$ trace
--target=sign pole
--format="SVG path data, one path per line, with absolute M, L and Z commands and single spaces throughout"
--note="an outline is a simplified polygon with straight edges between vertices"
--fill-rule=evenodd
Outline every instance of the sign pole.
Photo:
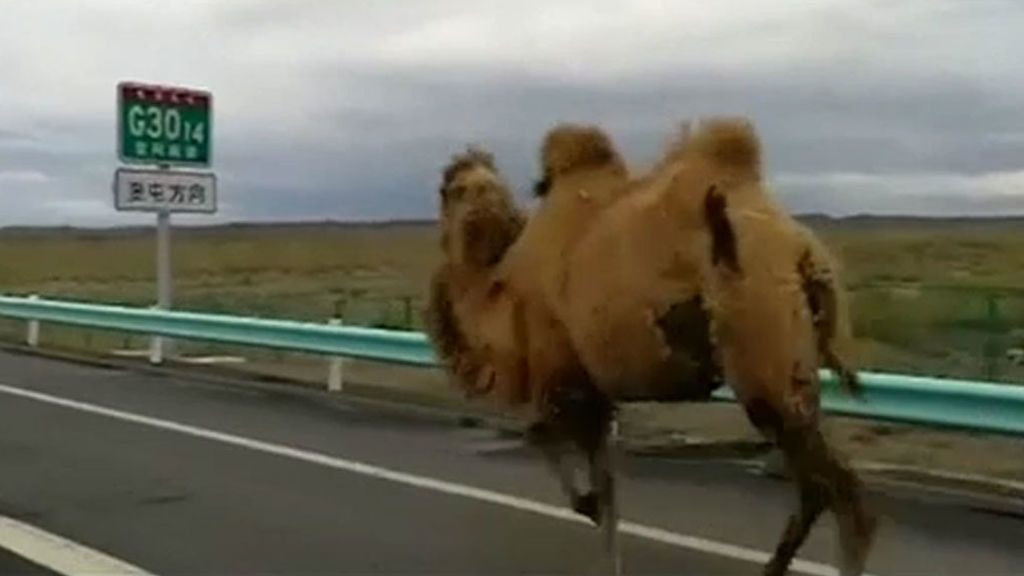
M 177 170 L 171 168 L 207 168 L 211 165 L 212 143 L 212 95 L 209 91 L 134 82 L 120 82 L 117 86 L 117 154 L 122 163 L 156 165 L 157 169 L 119 167 L 115 172 L 113 191 L 115 208 L 120 211 L 156 212 L 156 309 L 168 311 L 172 308 L 173 290 L 173 270 L 171 254 L 171 212 L 215 213 L 217 209 L 216 178 L 212 172 Z M 166 337 L 152 336 L 150 350 L 150 363 L 160 364 L 172 348 L 173 341 Z
M 171 213 L 166 210 L 162 210 L 157 213 L 157 271 L 158 285 L 157 304 L 161 309 L 170 310 L 172 304 L 173 286 L 171 258 Z
M 171 215 L 169 209 L 163 208 L 156 213 L 156 266 L 157 288 L 157 308 L 161 310 L 170 310 L 172 306 L 173 288 L 173 272 L 171 256 Z M 157 335 L 152 338 L 151 363 L 160 364 L 166 355 L 171 352 L 171 341 Z M 159 165 L 161 172 L 169 172 L 170 168 L 167 164 Z
M 167 310 L 171 309 L 173 290 L 173 274 L 171 256 L 171 212 L 165 205 L 157 213 L 157 270 L 158 286 L 157 303 L 160 308 Z M 160 170 L 165 173 L 170 173 L 170 165 L 163 164 L 159 166 Z

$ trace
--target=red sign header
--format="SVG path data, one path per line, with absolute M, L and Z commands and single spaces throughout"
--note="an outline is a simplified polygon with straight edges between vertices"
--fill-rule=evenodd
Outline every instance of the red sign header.
M 211 96 L 209 92 L 205 91 L 126 82 L 119 85 L 122 99 L 125 103 L 136 102 L 157 103 L 204 107 L 209 109 Z

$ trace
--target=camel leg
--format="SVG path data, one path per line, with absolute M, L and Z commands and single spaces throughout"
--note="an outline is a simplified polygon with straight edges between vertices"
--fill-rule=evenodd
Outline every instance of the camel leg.
M 608 397 L 588 384 L 558 387 L 551 395 L 548 406 L 538 422 L 531 426 L 528 436 L 531 442 L 542 450 L 546 461 L 559 478 L 563 490 L 570 500 L 574 511 L 589 518 L 595 525 L 600 525 L 605 504 L 602 503 L 602 485 L 613 486 L 604 476 L 610 475 L 607 442 L 615 408 Z M 588 460 L 592 488 L 584 494 L 577 488 L 574 481 L 574 469 L 570 464 L 566 442 L 571 442 Z
M 796 426 L 793 433 L 787 432 L 785 442 L 791 446 L 783 449 L 789 453 L 802 479 L 801 484 L 823 492 L 829 507 L 836 516 L 838 522 L 842 555 L 839 572 L 844 576 L 858 576 L 863 573 L 867 556 L 874 539 L 878 520 L 864 508 L 861 483 L 851 468 L 837 457 L 827 443 L 819 426 Z
M 814 524 L 827 506 L 827 495 L 824 489 L 811 478 L 798 473 L 797 477 L 799 496 L 799 510 L 789 517 L 781 539 L 778 544 L 771 559 L 765 567 L 763 572 L 765 576 L 783 576 L 786 572 L 796 553 L 802 545 Z
M 609 397 L 588 384 L 579 383 L 558 388 L 551 393 L 545 412 L 539 421 L 531 427 L 528 438 L 543 451 L 546 460 L 559 477 L 563 490 L 572 502 L 574 511 L 587 517 L 602 530 L 605 557 L 613 576 L 618 576 L 621 571 L 621 557 L 618 546 L 618 509 L 615 491 L 615 467 L 613 459 L 614 407 Z M 573 476 L 574 470 L 569 466 L 566 440 L 587 457 L 590 485 L 590 490 L 582 494 L 576 487 Z
M 558 478 L 560 488 L 571 504 L 573 510 L 597 523 L 597 500 L 593 492 L 584 493 L 576 487 L 575 476 L 575 468 L 570 460 L 569 447 L 569 438 L 559 431 L 559 426 L 552 422 L 542 420 L 531 425 L 527 432 L 528 442 L 539 449 L 547 466 Z
M 587 514 L 601 530 L 604 559 L 610 572 L 615 576 L 621 573 L 621 557 L 618 541 L 618 507 L 615 478 L 617 473 L 614 446 L 617 432 L 613 406 L 609 398 L 595 388 L 579 387 L 564 395 L 560 404 L 560 413 L 578 449 L 587 456 L 590 490 L 580 498 L 585 510 L 576 507 L 578 512 Z
M 816 521 L 827 506 L 836 514 L 840 530 L 842 557 L 840 572 L 843 576 L 861 575 L 872 543 L 876 526 L 876 519 L 866 511 L 863 505 L 860 482 L 852 470 L 837 458 L 827 443 L 816 420 L 781 415 L 765 401 L 754 401 L 745 405 L 749 417 L 757 428 L 777 442 L 795 476 L 800 496 L 799 510 L 790 517 L 773 556 L 764 569 L 765 576 L 783 576 Z
M 599 504 L 599 525 L 602 531 L 605 558 L 608 562 L 611 573 L 615 576 L 621 575 L 621 553 L 618 536 L 619 510 L 615 477 L 617 473 L 615 453 L 615 443 L 617 436 L 616 422 L 612 422 L 608 433 L 604 435 L 598 446 L 589 453 L 589 468 L 592 491 L 596 492 Z
M 840 571 L 843 576 L 858 576 L 864 573 L 867 558 L 875 539 L 878 521 L 877 516 L 866 509 L 863 502 L 863 490 L 860 480 L 848 466 L 839 463 L 838 481 L 834 483 L 833 509 L 837 517 L 842 558 Z

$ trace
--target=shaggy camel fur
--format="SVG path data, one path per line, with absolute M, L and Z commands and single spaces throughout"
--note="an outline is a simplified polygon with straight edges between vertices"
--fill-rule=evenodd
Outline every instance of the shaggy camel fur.
M 510 190 L 498 174 L 489 155 L 473 148 L 454 157 L 445 169 L 441 187 L 441 245 L 444 259 L 433 275 L 425 318 L 429 338 L 454 381 L 471 397 L 488 395 L 513 406 L 528 406 L 537 418 L 527 434 L 530 442 L 539 448 L 556 474 L 575 511 L 602 526 L 614 573 L 619 572 L 616 536 L 617 516 L 614 500 L 614 467 L 608 443 L 613 411 L 612 401 L 597 389 L 573 351 L 567 335 L 536 289 L 513 278 L 499 265 L 523 229 L 524 216 L 512 203 Z M 587 455 L 591 491 L 584 494 L 574 487 L 574 471 L 567 459 L 572 448 Z M 473 248 L 474 238 L 485 238 L 486 247 Z M 489 227 L 490 234 L 484 236 L 479 230 Z M 540 278 L 546 271 L 533 272 Z
M 564 325 L 582 361 L 602 390 L 617 400 L 670 400 L 705 399 L 721 382 L 711 354 L 707 316 L 701 304 L 698 267 L 706 230 L 699 217 L 689 222 L 680 220 L 665 201 L 674 191 L 670 178 L 680 152 L 675 145 L 653 171 L 634 179 L 622 167 L 617 153 L 582 156 L 575 151 L 611 147 L 609 139 L 597 129 L 584 130 L 568 125 L 551 130 L 542 149 L 544 201 L 529 221 L 502 263 L 507 275 L 518 280 L 518 290 L 543 299 Z M 661 280 L 672 275 L 677 279 L 670 285 Z M 558 271 L 531 275 L 530 270 Z
M 705 400 L 723 383 L 710 343 L 709 321 L 696 267 L 700 258 L 680 253 L 681 245 L 700 251 L 695 244 L 684 244 L 682 234 L 702 235 L 699 223 L 682 224 L 669 210 L 663 194 L 672 189 L 665 180 L 687 152 L 688 125 L 654 169 L 632 180 L 607 136 L 596 127 L 563 124 L 548 132 L 540 152 L 543 172 L 537 188 L 545 203 L 532 217 L 510 251 L 505 265 L 507 276 L 529 280 L 518 284 L 525 297 L 542 298 L 567 328 L 583 362 L 601 388 L 619 400 Z M 859 388 L 854 372 L 844 358 L 849 339 L 848 321 L 838 285 L 836 264 L 813 233 L 789 219 L 785 227 L 803 236 L 808 251 L 799 268 L 815 321 L 822 363 L 836 371 L 846 389 L 856 394 Z
M 504 400 L 511 404 L 520 404 L 528 400 L 520 378 L 513 373 L 519 356 L 510 339 L 483 337 L 489 332 L 502 336 L 512 334 L 511 313 L 516 305 L 508 299 L 496 298 L 491 293 L 490 273 L 525 226 L 525 216 L 515 205 L 505 183 L 498 174 L 491 154 L 471 147 L 463 154 L 455 156 L 444 171 L 440 192 L 441 214 L 441 246 L 444 260 L 432 276 L 426 315 L 427 332 L 442 362 L 470 397 L 488 394 L 494 389 L 498 375 L 505 373 Z M 480 322 L 461 325 L 459 319 L 476 317 Z M 504 373 L 495 366 L 507 367 Z
M 432 335 L 457 377 L 463 364 L 474 367 L 462 381 L 469 390 L 505 389 L 508 400 L 534 403 L 540 417 L 530 433 L 559 472 L 574 509 L 603 524 L 609 549 L 613 549 L 617 515 L 607 434 L 614 400 L 637 398 L 668 400 L 706 397 L 726 374 L 755 427 L 778 444 L 796 472 L 803 506 L 790 522 L 766 573 L 782 574 L 825 504 L 841 517 L 845 572 L 861 570 L 874 527 L 861 505 L 856 477 L 832 456 L 818 429 L 816 365 L 819 357 L 846 370 L 832 346 L 841 334 L 843 312 L 828 256 L 812 236 L 773 206 L 760 182 L 759 142 L 745 123 L 718 122 L 676 145 L 653 172 L 631 182 L 616 165 L 600 179 L 586 175 L 617 155 L 551 137 L 545 147 L 544 203 L 518 235 L 504 233 L 500 261 L 470 262 L 449 247 L 432 298 Z M 489 194 L 507 194 L 485 161 L 469 166 L 457 158 L 442 187 L 442 198 L 473 187 L 473 182 L 491 185 Z M 584 495 L 575 490 L 559 449 L 569 442 L 589 455 L 592 491 Z M 476 211 L 443 211 L 444 229 L 472 230 L 463 219 Z M 511 210 L 506 229 L 520 230 L 522 218 Z M 583 164 L 549 160 L 583 158 Z M 562 154 L 564 148 L 590 152 Z
M 834 269 L 822 246 L 777 205 L 761 182 L 760 147 L 752 126 L 744 121 L 710 121 L 692 147 L 707 150 L 690 169 L 713 174 L 703 200 L 705 217 L 712 231 L 712 266 L 703 284 L 712 320 L 714 341 L 727 379 L 753 425 L 782 450 L 799 486 L 800 508 L 791 517 L 765 573 L 783 575 L 819 515 L 830 507 L 839 521 L 842 574 L 861 574 L 875 533 L 876 519 L 863 505 L 860 482 L 853 471 L 833 453 L 820 430 L 818 362 L 838 363 L 841 378 L 849 388 L 857 385 L 833 349 L 822 351 L 823 343 L 846 334 L 840 323 L 846 317 L 834 281 Z
M 721 119 L 711 121 L 672 147 L 659 167 L 639 180 L 638 190 L 625 194 L 593 220 L 566 260 L 565 298 L 548 303 L 566 326 L 572 342 L 598 387 L 614 399 L 670 400 L 704 398 L 724 380 L 734 389 L 752 424 L 782 450 L 795 473 L 801 494 L 801 511 L 792 517 L 766 573 L 783 574 L 823 507 L 830 506 L 840 521 L 844 573 L 860 573 L 873 537 L 875 521 L 862 507 L 859 482 L 851 470 L 836 459 L 820 433 L 818 363 L 831 367 L 849 393 L 859 395 L 859 385 L 846 355 L 851 337 L 836 264 L 818 239 L 777 205 L 762 182 L 759 140 L 748 122 Z M 528 238 L 532 220 L 508 254 L 509 258 Z M 549 184 L 549 196 L 557 196 L 558 181 Z

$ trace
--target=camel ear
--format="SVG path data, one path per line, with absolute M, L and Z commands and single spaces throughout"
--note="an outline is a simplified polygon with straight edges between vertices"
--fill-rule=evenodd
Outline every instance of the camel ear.
M 544 176 L 543 178 L 535 182 L 533 189 L 534 197 L 538 198 L 542 198 L 547 196 L 551 186 L 551 181 L 549 176 Z
M 449 202 L 451 198 L 451 186 L 453 179 L 453 175 L 445 174 L 438 189 L 438 195 L 443 206 L 446 206 Z
M 727 213 L 727 201 L 725 196 L 719 189 L 718 184 L 711 184 L 705 192 L 704 209 L 705 219 L 709 227 L 711 236 L 711 257 L 713 266 L 717 266 L 721 263 L 734 272 L 739 274 L 741 270 L 739 262 L 737 244 L 734 230 Z
M 438 189 L 438 195 L 443 201 L 448 199 L 449 188 L 459 167 L 457 163 L 453 162 L 443 170 L 440 185 Z

